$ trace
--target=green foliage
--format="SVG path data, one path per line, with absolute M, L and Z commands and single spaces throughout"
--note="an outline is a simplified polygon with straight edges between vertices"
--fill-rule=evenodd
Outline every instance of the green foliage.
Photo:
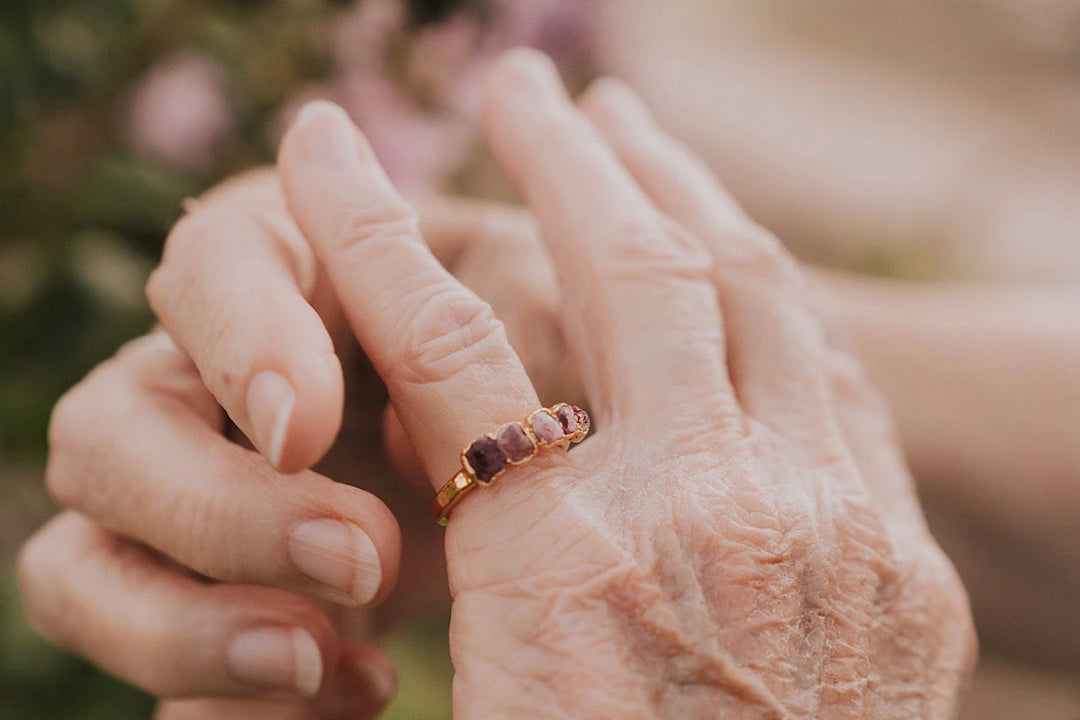
M 181 201 L 234 170 L 267 161 L 272 155 L 264 131 L 270 116 L 297 84 L 324 71 L 325 61 L 318 31 L 332 9 L 329 4 L 281 0 L 262 2 L 187 2 L 163 0 L 70 0 L 7 4 L 0 15 L 0 387 L 0 451 L 9 458 L 28 460 L 42 455 L 48 409 L 59 394 L 124 341 L 151 323 L 144 302 L 129 303 L 158 254 L 167 228 L 179 212 Z M 137 80 L 158 62 L 186 53 L 210 58 L 226 70 L 239 132 L 217 154 L 213 165 L 193 171 L 133 155 L 123 120 L 127 101 Z M 110 287 L 103 277 L 128 286 Z
M 24 619 L 12 575 L 15 548 L 49 508 L 40 482 L 48 417 L 55 400 L 95 365 L 153 322 L 141 292 L 147 275 L 158 258 L 167 229 L 180 212 L 183 199 L 197 194 L 222 177 L 272 159 L 269 128 L 280 105 L 298 86 L 323 76 L 328 64 L 324 29 L 342 2 L 312 0 L 10 0 L 0 5 L 0 540 L 0 719 L 47 718 L 95 719 L 149 717 L 152 700 L 39 639 Z M 149 70 L 184 54 L 207 58 L 224 70 L 235 129 L 208 164 L 194 170 L 134 152 L 124 115 L 133 91 Z M 443 625 L 397 635 L 388 642 L 404 669 L 404 694 L 390 717 L 448 718 L 449 673 Z

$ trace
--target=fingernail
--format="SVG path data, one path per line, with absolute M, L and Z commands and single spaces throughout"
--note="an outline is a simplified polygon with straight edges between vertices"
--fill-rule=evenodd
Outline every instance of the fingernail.
M 321 653 L 317 644 L 310 634 L 299 628 L 268 627 L 252 629 L 241 632 L 232 639 L 227 652 L 227 661 L 230 671 L 237 680 L 250 684 L 295 692 L 308 697 L 314 696 L 318 691 L 322 681 L 323 670 Z
M 308 160 L 320 166 L 335 170 L 348 170 L 356 167 L 359 149 L 353 124 L 346 112 L 340 106 L 325 100 L 316 100 L 305 104 L 297 114 L 295 126 L 303 131 L 302 142 Z
M 279 465 L 296 399 L 296 394 L 291 384 L 281 374 L 271 371 L 263 371 L 256 375 L 249 384 L 247 395 L 247 408 L 254 436 L 252 440 L 275 467 Z
M 345 594 L 358 604 L 363 605 L 371 601 L 378 591 L 381 581 L 381 568 L 377 551 L 370 537 L 357 526 L 343 521 L 326 519 L 303 522 L 294 527 L 290 534 L 288 547 L 290 556 L 297 569 L 306 576 Z

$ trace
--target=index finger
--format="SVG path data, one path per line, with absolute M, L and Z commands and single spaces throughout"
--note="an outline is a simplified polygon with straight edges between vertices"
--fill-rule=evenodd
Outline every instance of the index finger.
M 146 290 L 150 303 L 170 336 L 193 359 L 207 387 L 237 425 L 268 460 L 282 472 L 297 472 L 315 463 L 333 443 L 340 426 L 344 396 L 342 369 L 325 323 L 309 302 L 316 290 L 318 271 L 314 256 L 286 211 L 275 173 L 246 176 L 214 191 L 175 226 L 167 241 L 161 266 L 152 274 Z

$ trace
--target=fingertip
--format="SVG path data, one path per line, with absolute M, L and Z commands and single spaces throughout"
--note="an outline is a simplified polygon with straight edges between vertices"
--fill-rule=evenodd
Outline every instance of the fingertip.
M 368 154 L 367 143 L 346 110 L 328 100 L 314 100 L 303 106 L 282 141 L 279 152 L 279 169 L 284 181 L 298 166 L 320 169 L 336 173 L 356 171 L 361 158 Z
M 252 438 L 261 452 L 280 473 L 292 474 L 311 467 L 323 457 L 334 443 L 341 426 L 344 406 L 344 380 L 342 367 L 338 356 L 332 352 L 325 354 L 312 354 L 290 361 L 287 374 L 297 394 L 288 419 L 283 423 L 271 424 L 272 430 L 266 436 L 269 440 L 262 443 Z M 253 427 L 257 427 L 256 418 L 252 416 Z M 261 372 L 251 384 L 263 376 Z
M 502 55 L 489 72 L 485 82 L 485 107 L 490 110 L 494 105 L 512 98 L 519 98 L 527 100 L 553 96 L 566 96 L 565 90 L 557 67 L 549 57 L 541 52 L 531 48 L 520 47 L 508 50 Z
M 523 82 L 527 86 L 539 87 L 543 86 L 550 87 L 554 85 L 561 86 L 558 68 L 549 56 L 538 50 L 527 47 L 516 47 L 505 51 L 495 64 L 489 74 L 489 81 L 498 84 L 508 84 L 520 88 Z
M 330 118 L 337 122 L 350 120 L 347 113 L 341 106 L 326 99 L 315 99 L 304 104 L 297 113 L 293 126 L 297 128 L 305 128 L 319 122 L 324 118 Z
M 375 606 L 389 596 L 397 582 L 401 560 L 401 531 L 397 519 L 384 502 L 370 492 L 342 483 L 327 481 L 318 492 L 318 498 L 288 531 L 287 551 L 292 564 L 303 575 L 317 582 L 311 589 L 335 603 L 351 606 Z

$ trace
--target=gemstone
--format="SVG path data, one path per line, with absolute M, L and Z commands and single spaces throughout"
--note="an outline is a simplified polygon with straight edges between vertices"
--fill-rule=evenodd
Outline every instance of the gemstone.
M 578 430 L 578 423 L 574 407 L 565 404 L 558 407 L 556 411 L 556 415 L 562 427 L 563 431 L 567 434 L 572 434 Z
M 589 416 L 586 411 L 576 406 L 573 406 L 573 410 L 575 414 L 578 424 L 580 430 L 587 433 L 589 431 L 591 423 Z
M 535 449 L 533 442 L 517 422 L 503 427 L 499 432 L 497 438 L 498 447 L 510 462 L 521 462 L 528 458 L 534 453 Z
M 477 480 L 482 483 L 488 483 L 505 467 L 506 456 L 500 448 L 496 440 L 486 437 L 482 437 L 472 443 L 466 452 L 465 456 Z
M 546 443 L 552 443 L 556 442 L 562 438 L 564 434 L 559 422 L 546 412 L 538 412 L 533 417 L 531 422 L 533 433 L 539 441 Z

